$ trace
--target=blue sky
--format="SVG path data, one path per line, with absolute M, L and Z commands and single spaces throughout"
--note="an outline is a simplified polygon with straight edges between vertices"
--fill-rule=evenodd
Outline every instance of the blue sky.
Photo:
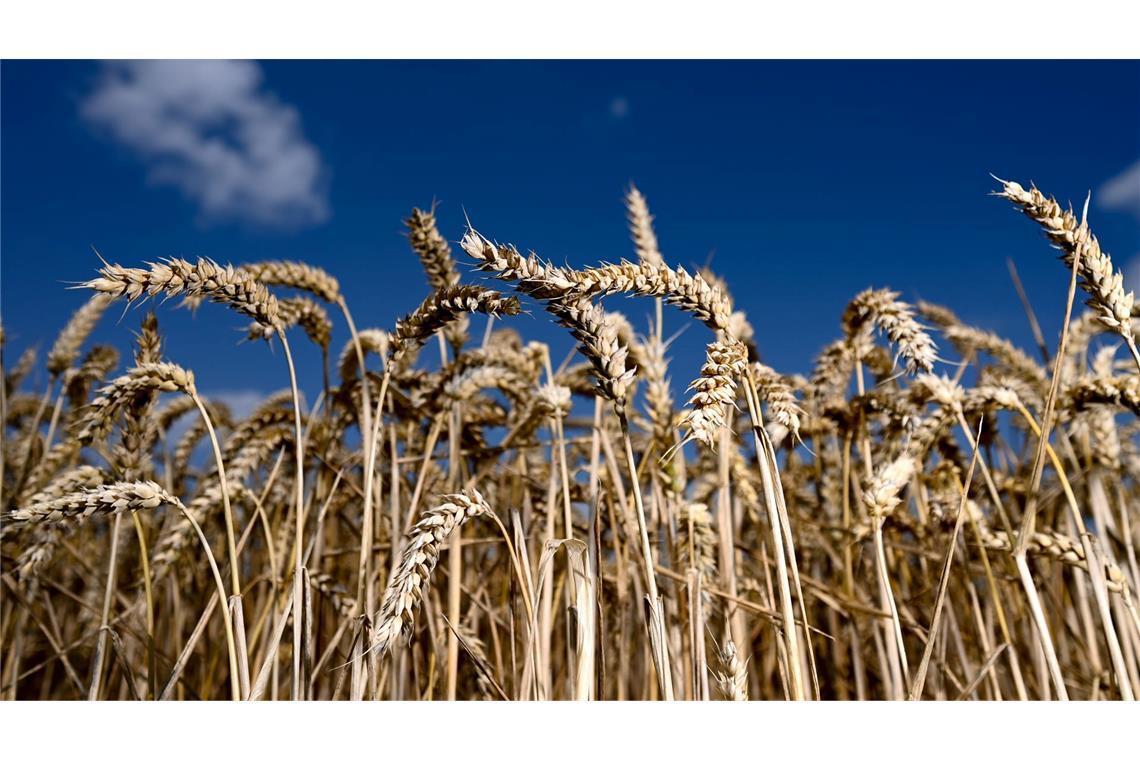
M 1013 258 L 1049 337 L 1058 329 L 1068 278 L 1035 227 L 989 193 L 995 186 L 988 172 L 1028 182 L 1077 205 L 1093 190 L 1091 221 L 1104 246 L 1140 286 L 1140 62 L 288 62 L 143 65 L 5 61 L 2 66 L 1 306 L 10 360 L 31 343 L 46 349 L 84 294 L 65 288 L 99 266 L 92 246 L 109 260 L 129 265 L 164 256 L 208 256 L 224 262 L 297 257 L 325 267 L 341 280 L 359 326 L 389 327 L 427 293 L 424 280 L 403 236 L 402 219 L 412 207 L 438 202 L 442 232 L 453 241 L 462 235 L 464 208 L 481 233 L 577 266 L 631 255 L 621 201 L 630 180 L 648 196 L 664 255 L 674 264 L 711 265 L 728 279 L 739 306 L 750 313 L 765 360 L 784 372 L 806 371 L 815 352 L 839 333 L 838 320 L 847 300 L 866 286 L 892 286 L 906 296 L 945 303 L 969 321 L 1031 345 L 1026 321 L 1006 271 L 1006 257 Z M 235 398 L 278 388 L 288 382 L 279 350 L 239 343 L 243 320 L 215 307 L 193 314 L 167 306 L 158 311 L 170 358 L 195 370 L 203 391 Z M 678 386 L 694 376 L 706 332 L 696 326 L 679 339 L 672 371 Z M 142 313 L 114 311 L 94 339 L 126 347 Z M 565 351 L 569 345 L 534 308 L 516 327 Z M 313 394 L 319 385 L 318 354 L 301 348 L 302 380 Z M 641 327 L 642 306 L 614 300 Z M 666 326 L 680 329 L 688 320 L 674 313 Z M 347 336 L 339 322 L 334 352 Z

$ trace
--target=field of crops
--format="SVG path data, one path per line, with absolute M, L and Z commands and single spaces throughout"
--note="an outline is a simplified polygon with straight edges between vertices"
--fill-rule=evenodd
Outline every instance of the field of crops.
M 1134 338 L 1133 299 L 1081 212 L 1010 180 L 997 182 L 993 203 L 1010 205 L 1009 223 L 1041 238 L 1041 256 L 1061 254 L 1056 277 L 1069 285 L 1063 331 L 1027 349 L 963 322 L 937 303 L 908 303 L 890 289 L 870 289 L 835 307 L 836 335 L 804 377 L 765 364 L 748 320 L 716 273 L 681 269 L 658 243 L 647 201 L 634 187 L 626 195 L 631 260 L 573 269 L 509 245 L 511 230 L 442 229 L 433 211 L 413 210 L 404 223 L 432 293 L 414 312 L 384 325 L 356 325 L 336 278 L 351 275 L 284 260 L 231 266 L 207 260 L 105 263 L 84 285 L 91 299 L 67 321 L 41 365 L 35 352 L 3 357 L 1 688 L 5 699 L 620 700 L 1131 699 L 1140 688 L 1137 533 L 1140 516 L 1140 358 Z M 277 373 L 260 384 L 285 388 L 243 419 L 196 389 L 193 367 L 176 366 L 163 355 L 163 313 L 177 302 L 233 312 L 252 338 L 280 345 L 271 356 L 250 345 L 250 373 Z M 299 393 L 289 341 L 312 341 L 326 359 L 324 391 L 312 399 Z M 138 331 L 132 356 L 87 340 L 101 317 L 129 303 L 121 329 Z M 670 365 L 671 332 L 688 323 L 708 336 L 703 366 Z M 569 363 L 526 335 L 537 318 L 565 327 L 581 355 Z M 641 332 L 618 310 L 627 297 L 646 299 L 655 317 Z M 335 326 L 352 334 L 346 345 L 330 345 Z

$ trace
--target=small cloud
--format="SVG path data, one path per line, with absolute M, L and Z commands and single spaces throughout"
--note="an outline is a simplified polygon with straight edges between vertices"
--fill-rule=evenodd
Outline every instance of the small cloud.
M 329 215 L 322 162 L 318 150 L 304 138 L 297 111 L 263 88 L 261 67 L 250 61 L 130 61 L 105 64 L 100 82 L 81 105 L 81 116 L 145 160 L 153 181 L 175 186 L 198 204 L 205 219 L 241 219 L 263 225 L 292 227 L 323 222 Z
M 1104 183 L 1097 192 L 1098 204 L 1102 208 L 1129 212 L 1140 218 L 1140 161 L 1137 161 L 1118 175 Z
M 1126 291 L 1130 291 L 1134 293 L 1140 293 L 1140 254 L 1137 254 L 1125 264 L 1123 269 L 1124 281 L 1124 287 Z
M 249 389 L 239 389 L 237 390 L 225 390 L 213 393 L 202 393 L 204 399 L 208 402 L 220 403 L 226 406 L 234 420 L 241 420 L 247 418 L 269 397 L 265 392 Z M 166 435 L 167 440 L 172 442 L 180 440 L 198 418 L 198 413 L 192 410 L 175 421 Z
M 624 97 L 619 96 L 612 99 L 610 103 L 609 109 L 611 117 L 617 120 L 625 119 L 630 114 L 630 105 L 628 100 Z
M 237 389 L 235 390 L 225 390 L 207 394 L 210 400 L 223 404 L 227 407 L 235 420 L 247 418 L 261 405 L 267 400 L 268 394 L 262 391 L 250 389 Z
M 201 394 L 207 403 L 219 403 L 227 408 L 233 421 L 239 422 L 250 417 L 255 410 L 268 400 L 269 396 L 266 392 L 250 389 L 236 389 Z M 176 420 L 165 434 L 165 438 L 172 449 L 200 419 L 198 412 L 192 409 Z M 203 432 L 195 444 L 189 460 L 194 467 L 212 466 L 213 462 L 209 441 Z M 224 445 L 226 432 L 219 432 Z M 216 427 L 219 421 L 215 418 L 211 421 Z

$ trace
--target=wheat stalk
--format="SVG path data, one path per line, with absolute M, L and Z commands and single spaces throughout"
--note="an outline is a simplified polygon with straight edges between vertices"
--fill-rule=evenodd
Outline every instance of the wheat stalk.
M 385 358 L 389 355 L 389 347 L 390 337 L 388 332 L 380 329 L 361 330 L 358 334 L 359 345 L 363 354 L 376 354 Z M 355 379 L 361 368 L 361 358 L 357 352 L 355 343 L 350 341 L 343 349 L 338 362 L 339 375 L 343 384 Z
M 498 292 L 477 286 L 458 286 L 434 292 L 415 310 L 397 322 L 396 329 L 389 339 L 389 351 L 390 361 L 395 362 L 412 346 L 421 344 L 437 332 L 467 313 L 482 313 L 492 316 L 510 316 L 518 314 L 521 310 L 518 299 L 512 296 L 504 296 Z
M 896 600 L 891 586 L 882 533 L 884 519 L 901 501 L 899 494 L 915 473 L 917 462 L 908 454 L 904 454 L 878 470 L 865 487 L 863 499 L 874 521 L 874 538 L 880 589 L 884 606 L 889 610 L 895 641 L 895 646 L 903 680 L 899 692 L 906 693 L 910 678 L 904 640 Z
M 584 300 L 565 301 L 559 300 L 548 304 L 546 308 L 576 339 L 579 351 L 589 360 L 600 394 L 615 404 L 615 408 L 624 409 L 629 391 L 636 374 L 636 367 L 629 358 L 629 346 L 620 340 L 616 326 L 608 320 L 602 308 Z
M 701 369 L 701 376 L 690 384 L 689 389 L 692 394 L 688 402 L 691 408 L 684 415 L 682 423 L 688 430 L 685 440 L 698 440 L 710 447 L 715 447 L 719 431 L 727 425 L 726 409 L 732 404 L 736 394 L 736 379 L 747 370 L 747 353 L 743 344 L 733 339 L 727 338 L 708 345 L 706 362 Z
M 1099 376 L 1085 377 L 1070 385 L 1065 391 L 1070 402 L 1078 409 L 1095 404 L 1108 404 L 1127 409 L 1135 414 L 1140 415 L 1140 375 L 1123 375 L 1109 377 Z
M 184 296 L 189 299 L 207 299 L 227 306 L 269 327 L 276 327 L 278 322 L 278 303 L 262 283 L 249 274 L 235 270 L 233 266 L 221 266 L 207 259 L 199 259 L 195 264 L 182 259 L 172 258 L 149 264 L 147 269 L 122 267 L 116 264 L 105 264 L 99 271 L 100 277 L 87 281 L 80 286 L 117 298 L 125 298 L 131 302 L 144 298 Z
M 1133 305 L 1133 293 L 1124 291 L 1122 274 L 1114 269 L 1111 257 L 1100 248 L 1099 242 L 1087 225 L 1087 205 L 1080 221 L 1070 209 L 1065 211 L 1053 197 L 1047 197 L 1032 184 L 1028 190 L 1016 182 L 1000 180 L 1002 187 L 1000 196 L 1009 200 L 1043 228 L 1050 239 L 1063 253 L 1063 259 L 1069 267 L 1075 266 L 1080 278 L 1081 286 L 1089 296 L 1089 303 L 1106 326 L 1120 334 L 1130 348 L 1140 367 L 1140 362 L 1131 328 L 1131 313 Z
M 654 218 L 650 213 L 646 199 L 636 186 L 631 184 L 625 198 L 629 228 L 639 259 L 643 263 L 655 266 L 664 263 L 653 227 Z
M 438 561 L 441 548 L 446 545 L 452 532 L 468 520 L 489 513 L 490 507 L 478 491 L 473 489 L 442 497 L 438 505 L 426 511 L 408 535 L 401 559 L 387 586 L 370 645 L 383 656 L 400 637 L 410 637 L 415 620 L 415 611 L 419 607 Z
M 897 293 L 888 289 L 868 289 L 855 297 L 849 304 L 843 316 L 844 329 L 850 339 L 877 326 L 897 346 L 898 356 L 906 361 L 907 370 L 912 374 L 921 371 L 930 372 L 937 357 L 934 344 L 924 328 L 914 319 L 912 306 L 898 299 Z
M 793 390 L 780 374 L 766 365 L 757 362 L 750 365 L 753 381 L 760 400 L 766 403 L 774 420 L 789 431 L 794 439 L 798 439 L 803 411 L 798 404 Z
M 279 323 L 275 326 L 268 326 L 256 321 L 249 326 L 247 334 L 250 340 L 260 339 L 268 340 L 275 336 L 279 329 L 288 329 L 295 326 L 300 326 L 310 341 L 325 352 L 329 349 L 333 327 L 327 312 L 320 304 L 306 297 L 297 296 L 278 300 L 278 311 Z
M 267 261 L 240 265 L 237 271 L 267 286 L 285 287 L 308 292 L 320 299 L 330 303 L 338 303 L 342 297 L 338 280 L 322 268 L 301 262 L 287 261 Z
M 52 376 L 59 376 L 68 370 L 78 357 L 83 344 L 89 336 L 112 301 L 111 297 L 104 295 L 94 295 L 81 308 L 76 311 L 60 333 L 47 356 L 47 367 Z
M 39 572 L 51 559 L 58 544 L 66 534 L 68 526 L 63 520 L 42 525 L 30 542 L 23 549 L 16 563 L 17 573 L 22 583 L 26 583 L 35 577 Z M 105 479 L 104 473 L 91 465 L 83 465 L 57 477 L 50 485 L 28 499 L 28 506 L 37 506 L 54 502 L 81 489 L 102 484 Z M 16 528 L 23 523 L 17 522 Z M 6 520 L 12 517 L 7 515 Z
M 17 523 L 35 524 L 68 520 L 82 520 L 97 515 L 114 515 L 128 511 L 147 510 L 165 506 L 181 507 L 181 502 L 153 481 L 141 481 L 133 483 L 124 482 L 94 487 L 42 500 L 9 513 L 6 518 Z
M 708 507 L 704 503 L 692 502 L 682 502 L 677 513 L 677 526 L 678 534 L 675 561 L 677 566 L 694 568 L 701 573 L 703 584 L 712 583 L 716 577 L 717 564 L 716 559 L 719 543 Z
M 738 656 L 735 644 L 730 640 L 726 640 L 725 644 L 717 650 L 718 659 L 720 663 L 720 669 L 713 672 L 716 685 L 724 700 L 731 701 L 748 701 L 747 674 L 746 663 L 741 661 Z
M 78 424 L 76 436 L 79 441 L 89 441 L 109 435 L 116 416 L 141 394 L 153 392 L 179 392 L 191 397 L 196 395 L 193 373 L 171 363 L 150 363 L 136 366 L 103 388 Z

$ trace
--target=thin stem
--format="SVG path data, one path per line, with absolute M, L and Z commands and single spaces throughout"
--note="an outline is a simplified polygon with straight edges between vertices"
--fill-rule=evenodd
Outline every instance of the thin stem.
M 1044 613 L 1039 596 L 1028 566 L 1026 553 L 1014 553 L 1014 559 L 1018 574 L 1026 594 L 1034 622 L 1040 634 L 1040 639 L 1051 680 L 1057 692 L 1058 699 L 1062 701 L 1068 701 L 1068 694 Z
M 673 694 L 671 670 L 668 663 L 668 651 L 666 642 L 655 571 L 655 564 L 649 539 L 642 495 L 629 432 L 628 420 L 623 407 L 615 404 L 623 440 L 626 461 L 630 476 L 644 561 L 647 591 L 651 607 L 648 625 L 658 633 L 654 648 L 654 662 L 663 698 L 667 701 L 673 701 Z
M 226 599 L 225 585 L 208 541 L 199 524 L 185 507 L 179 503 L 178 507 L 181 513 L 191 524 L 197 535 L 206 555 L 217 589 L 220 610 L 222 615 L 226 638 L 230 668 L 231 694 L 232 700 L 237 701 L 241 700 L 239 666 L 232 619 L 227 604 L 221 601 Z
M 220 487 L 222 498 L 227 540 L 227 552 L 229 556 L 231 574 L 231 592 L 233 596 L 241 597 L 241 593 L 239 565 L 236 546 L 235 523 L 229 493 L 228 480 L 225 471 L 224 462 L 217 436 L 209 415 L 199 395 L 195 392 L 191 392 L 190 396 L 197 407 L 207 431 L 212 448 L 218 473 Z
M 304 681 L 301 658 L 302 651 L 303 613 L 302 597 L 303 593 L 303 531 L 305 519 L 303 469 L 304 471 L 304 450 L 299 393 L 294 363 L 284 329 L 279 329 L 278 334 L 281 341 L 289 369 L 292 398 L 294 409 L 294 447 L 296 458 L 295 487 L 295 508 L 296 516 L 294 550 L 294 596 L 293 603 L 294 611 L 293 620 L 294 638 L 292 684 L 293 700 L 300 700 L 302 696 L 302 685 Z
M 745 370 L 746 397 L 752 422 L 752 429 L 757 455 L 763 458 L 760 469 L 774 554 L 780 597 L 782 621 L 792 699 L 799 702 L 806 698 L 802 676 L 798 637 L 795 627 L 795 617 L 792 603 L 780 516 L 770 472 L 763 462 L 767 461 L 767 451 L 762 442 L 759 430 L 759 410 L 756 406 L 755 388 L 750 371 Z
M 54 436 L 56 430 L 61 416 L 64 398 L 63 388 L 61 387 L 57 396 L 56 402 L 54 406 L 47 433 L 45 437 L 44 446 L 44 451 L 50 450 Z
M 457 524 L 452 532 L 448 560 L 448 581 L 447 612 L 449 620 L 460 621 L 463 563 L 462 540 L 462 524 Z M 449 428 L 449 436 L 448 489 L 453 490 L 459 478 L 459 443 L 461 419 L 461 408 L 457 402 L 451 409 Z M 449 631 L 447 638 L 447 667 L 446 688 L 447 700 L 454 702 L 457 697 L 459 650 L 458 638 L 453 631 Z
M 906 692 L 906 677 L 905 650 L 902 645 L 901 623 L 898 618 L 897 608 L 889 581 L 885 555 L 882 549 L 881 520 L 876 518 L 874 522 L 874 535 L 876 572 L 881 598 L 889 613 L 889 621 L 884 623 L 890 636 L 887 640 L 892 683 L 891 688 L 895 699 L 903 699 Z M 870 441 L 866 433 L 864 420 L 860 419 L 858 433 L 864 467 L 864 475 L 868 481 L 872 479 L 874 471 Z M 856 358 L 854 372 L 859 396 L 865 395 L 862 361 Z
M 967 503 L 969 490 L 979 458 L 979 450 L 976 443 L 971 443 L 973 451 L 964 486 L 962 486 L 958 513 L 948 545 L 947 554 L 940 577 L 938 592 L 928 634 L 928 638 L 914 678 L 911 683 L 908 698 L 913 701 L 921 698 L 924 688 L 928 668 L 939 634 L 943 607 L 947 594 L 954 554 L 965 516 L 968 512 Z
M 143 576 L 147 639 L 146 645 L 147 653 L 147 695 L 154 691 L 155 643 L 154 637 L 155 631 L 155 617 L 153 593 L 149 567 L 149 562 L 147 544 L 143 526 L 137 512 L 130 512 L 139 545 L 141 571 Z
M 1125 341 L 1136 364 L 1138 372 L 1140 372 L 1140 352 L 1137 347 L 1136 343 L 1134 339 L 1129 338 Z
M 95 651 L 91 680 L 87 696 L 88 701 L 97 700 L 100 692 L 103 666 L 106 650 L 109 629 L 108 624 L 109 616 L 113 598 L 117 574 L 118 540 L 121 524 L 122 512 L 115 515 L 110 533 L 111 548 L 108 562 L 107 581 L 105 589 L 101 615 L 98 640 Z
M 362 396 L 360 431 L 366 459 L 370 462 L 374 461 L 373 450 L 375 438 L 372 428 L 372 412 L 370 396 L 370 386 L 364 353 L 355 324 L 343 295 L 337 300 L 350 333 L 359 368 Z M 362 516 L 360 566 L 358 577 L 356 601 L 358 609 L 365 609 L 365 580 L 369 575 L 372 554 L 369 550 L 373 529 L 373 489 L 367 486 L 364 491 L 364 503 Z M 366 610 L 370 616 L 372 610 Z
M 1129 702 L 1134 699 L 1130 681 L 1113 621 L 1103 572 L 1072 489 L 1064 472 L 1062 464 L 1053 447 L 1046 440 L 1044 447 L 1057 474 L 1085 555 L 1085 560 L 1109 650 L 1122 699 Z M 1042 431 L 1024 405 L 1018 402 L 1018 410 L 1040 440 L 1044 440 Z M 1019 536 L 1018 551 L 1022 550 L 1023 542 Z M 1027 546 L 1028 537 L 1023 539 Z

